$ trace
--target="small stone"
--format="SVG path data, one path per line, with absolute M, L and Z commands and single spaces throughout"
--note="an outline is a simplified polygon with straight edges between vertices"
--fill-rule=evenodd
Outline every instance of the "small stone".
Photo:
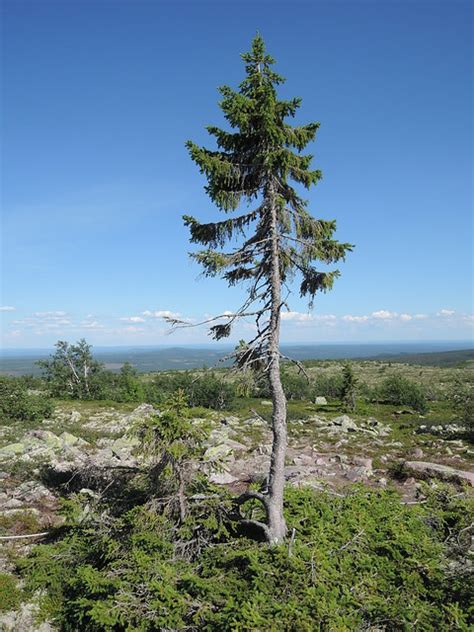
M 332 420 L 332 425 L 340 428 L 340 431 L 347 433 L 348 432 L 353 432 L 359 429 L 357 425 L 348 415 L 343 415 L 336 418 Z
M 28 438 L 38 439 L 48 447 L 53 449 L 62 447 L 62 443 L 58 436 L 57 436 L 52 432 L 48 430 L 36 429 L 27 434 Z
M 366 467 L 357 466 L 351 468 L 345 473 L 345 477 L 352 482 L 356 482 L 364 480 L 368 477 L 368 473 Z
M 354 457 L 352 461 L 354 465 L 361 467 L 365 469 L 368 475 L 372 474 L 372 469 L 373 463 L 371 458 L 359 457 Z
M 231 449 L 225 444 L 220 444 L 220 445 L 208 447 L 203 456 L 204 460 L 210 462 L 220 460 L 230 457 L 231 453 Z
M 422 449 L 420 448 L 415 448 L 412 453 L 412 456 L 418 459 L 423 457 L 424 455 L 424 453 Z
M 321 396 L 319 396 L 315 398 L 315 404 L 318 405 L 327 405 L 327 401 L 325 397 Z
M 209 481 L 214 484 L 221 485 L 231 484 L 240 480 L 227 472 L 214 472 L 209 477 Z
M 313 465 L 314 462 L 312 457 L 310 455 L 302 454 L 294 457 L 293 461 L 294 465 L 298 466 Z
M 3 506 L 3 509 L 7 510 L 10 509 L 17 509 L 23 507 L 23 502 L 16 498 L 12 498 L 6 502 Z

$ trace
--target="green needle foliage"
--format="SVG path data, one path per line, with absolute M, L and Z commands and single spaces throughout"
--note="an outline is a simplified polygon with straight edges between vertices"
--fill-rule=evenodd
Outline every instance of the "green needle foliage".
M 351 363 L 346 362 L 343 367 L 342 377 L 343 377 L 341 396 L 342 403 L 345 410 L 350 412 L 354 412 L 356 407 L 357 385 L 358 381 L 354 373 Z
M 285 120 L 294 117 L 302 99 L 278 100 L 276 87 L 285 80 L 272 70 L 273 60 L 265 51 L 263 39 L 257 34 L 252 43 L 252 51 L 242 55 L 245 65 L 246 75 L 237 92 L 226 85 L 219 88 L 222 98 L 220 106 L 232 130 L 226 131 L 215 126 L 208 126 L 207 130 L 215 139 L 219 150 L 211 150 L 187 141 L 189 153 L 207 179 L 206 192 L 222 212 L 233 213 L 244 202 L 258 201 L 256 208 L 218 222 L 203 224 L 189 215 L 183 217 L 190 230 L 192 241 L 206 247 L 191 256 L 203 266 L 206 276 L 222 275 L 231 286 L 242 281 L 250 281 L 249 302 L 264 300 L 263 313 L 271 308 L 267 302 L 272 263 L 271 259 L 271 207 L 276 205 L 281 282 L 289 281 L 295 272 L 301 273 L 300 293 L 312 302 L 317 292 L 330 290 L 339 270 L 323 271 L 313 265 L 315 261 L 331 264 L 343 259 L 352 246 L 335 240 L 333 236 L 336 226 L 335 220 L 314 219 L 308 212 L 307 203 L 290 183 L 290 179 L 308 189 L 322 178 L 321 170 L 310 169 L 312 155 L 300 153 L 315 138 L 319 122 L 294 127 Z M 211 332 L 216 339 L 229 335 L 233 317 L 228 315 L 226 324 L 213 325 Z M 233 250 L 226 252 L 222 250 L 228 241 L 243 236 L 243 242 Z
M 311 307 L 317 293 L 331 289 L 339 269 L 323 270 L 315 262 L 330 265 L 343 259 L 352 246 L 334 239 L 335 220 L 316 219 L 309 214 L 307 202 L 298 193 L 291 182 L 308 189 L 322 178 L 321 172 L 310 168 L 312 156 L 301 152 L 315 138 L 319 123 L 292 126 L 286 120 L 294 117 L 301 103 L 301 99 L 279 100 L 276 88 L 285 80 L 271 69 L 275 61 L 266 53 L 263 39 L 257 34 L 252 43 L 251 51 L 242 55 L 246 74 L 237 91 L 227 86 L 220 87 L 222 98 L 220 106 L 231 130 L 208 125 L 207 131 L 215 138 L 218 150 L 201 147 L 188 140 L 187 147 L 191 157 L 207 180 L 206 191 L 218 208 L 230 216 L 222 221 L 204 224 L 188 214 L 183 218 L 190 230 L 191 241 L 202 245 L 205 249 L 190 255 L 203 266 L 205 276 L 222 276 L 230 286 L 240 283 L 247 284 L 248 296 L 243 305 L 233 314 L 226 314 L 211 319 L 210 333 L 217 340 L 228 337 L 235 322 L 246 315 L 255 317 L 258 334 L 249 342 L 240 346 L 235 355 L 239 367 L 267 371 L 273 404 L 272 419 L 273 445 L 267 497 L 257 496 L 266 508 L 267 524 L 259 523 L 267 540 L 276 543 L 285 537 L 286 527 L 283 511 L 284 461 L 287 445 L 286 400 L 280 377 L 280 313 L 286 302 L 281 290 L 291 291 L 289 285 L 296 274 L 300 275 L 300 296 L 308 298 Z M 236 241 L 235 248 L 225 248 L 228 241 Z M 234 213 L 246 202 L 246 212 Z

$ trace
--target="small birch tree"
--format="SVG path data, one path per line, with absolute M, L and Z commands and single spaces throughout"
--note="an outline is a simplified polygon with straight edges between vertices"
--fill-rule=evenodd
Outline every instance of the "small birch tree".
M 241 317 L 254 316 L 256 324 L 256 336 L 236 351 L 237 366 L 267 372 L 272 399 L 272 420 L 273 442 L 267 494 L 249 491 L 237 501 L 242 504 L 249 499 L 258 499 L 265 508 L 266 522 L 258 523 L 268 542 L 279 543 L 286 537 L 287 529 L 283 513 L 284 465 L 287 446 L 287 421 L 286 400 L 280 377 L 280 331 L 281 309 L 287 305 L 282 293 L 297 273 L 301 278 L 299 288 L 302 297 L 308 297 L 311 308 L 316 293 L 331 289 L 339 270 L 322 270 L 314 266 L 316 260 L 328 265 L 343 259 L 352 246 L 333 239 L 336 221 L 313 218 L 308 211 L 307 203 L 290 183 L 292 181 L 308 189 L 322 178 L 321 171 L 309 169 L 312 156 L 300 153 L 315 137 L 319 122 L 293 127 L 285 120 L 294 116 L 302 99 L 279 100 L 276 87 L 285 80 L 271 69 L 275 61 L 266 53 L 263 39 L 257 34 L 252 43 L 251 51 L 242 55 L 247 75 L 236 91 L 225 85 L 219 89 L 222 96 L 220 106 L 231 129 L 225 130 L 211 125 L 206 129 L 216 140 L 218 150 L 203 148 L 188 140 L 187 147 L 191 157 L 207 179 L 206 190 L 211 199 L 228 217 L 222 221 L 204 224 L 187 215 L 183 218 L 190 230 L 191 241 L 202 245 L 205 249 L 190 255 L 203 266 L 205 276 L 222 276 L 230 286 L 245 282 L 248 292 L 246 301 L 237 311 L 210 319 L 210 334 L 217 340 L 229 336 L 233 325 Z M 238 244 L 229 250 L 224 247 L 234 237 Z M 244 214 L 235 214 L 245 201 L 247 205 Z

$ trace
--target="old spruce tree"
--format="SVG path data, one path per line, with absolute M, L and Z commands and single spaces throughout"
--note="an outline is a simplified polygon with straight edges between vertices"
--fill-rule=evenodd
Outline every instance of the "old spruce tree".
M 203 266 L 205 276 L 222 276 L 231 286 L 243 282 L 249 290 L 244 304 L 234 313 L 211 319 L 210 334 L 217 340 L 230 335 L 232 327 L 239 318 L 251 316 L 255 318 L 256 330 L 254 338 L 237 349 L 236 362 L 239 367 L 267 372 L 272 398 L 272 423 L 273 441 L 267 493 L 249 491 L 237 501 L 241 504 L 252 498 L 258 499 L 265 509 L 266 521 L 253 524 L 262 530 L 266 540 L 273 543 L 282 542 L 287 532 L 283 511 L 284 466 L 287 443 L 286 400 L 280 377 L 280 327 L 281 311 L 286 305 L 289 284 L 295 275 L 300 275 L 300 295 L 308 298 L 311 306 L 317 292 L 330 290 L 339 270 L 322 271 L 313 265 L 317 261 L 329 264 L 343 259 L 352 246 L 332 239 L 337 224 L 332 220 L 315 219 L 309 214 L 306 202 L 289 182 L 298 183 L 308 189 L 320 180 L 322 172 L 309 168 L 313 156 L 300 153 L 315 137 L 319 122 L 293 127 L 286 120 L 294 116 L 301 102 L 299 98 L 279 101 L 276 88 L 285 80 L 271 69 L 275 61 L 266 53 L 263 39 L 257 34 L 252 43 L 251 51 L 242 55 L 245 66 L 246 76 L 236 91 L 225 85 L 219 89 L 222 96 L 220 105 L 231 131 L 212 126 L 206 128 L 216 141 L 218 150 L 208 149 L 187 141 L 190 156 L 207 178 L 206 192 L 226 217 L 223 221 L 203 224 L 191 216 L 184 216 L 185 224 L 189 227 L 192 242 L 201 244 L 205 250 L 190 255 Z M 226 251 L 225 243 L 234 241 L 234 246 Z

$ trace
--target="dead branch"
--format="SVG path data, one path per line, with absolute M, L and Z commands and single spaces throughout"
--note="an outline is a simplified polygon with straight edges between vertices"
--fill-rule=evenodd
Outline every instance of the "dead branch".
M 47 532 L 42 532 L 33 534 L 19 535 L 4 536 L 0 536 L 0 541 L 11 540 L 26 539 L 31 538 L 44 537 L 48 535 L 49 535 L 49 531 L 45 531 Z

